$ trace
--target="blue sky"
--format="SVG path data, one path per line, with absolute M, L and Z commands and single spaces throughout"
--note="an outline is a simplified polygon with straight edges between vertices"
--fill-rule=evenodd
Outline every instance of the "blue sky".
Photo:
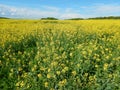
M 21 18 L 34 18 L 51 17 L 55 17 L 60 19 L 73 18 L 86 18 L 91 17 L 108 16 L 120 16 L 120 0 L 0 0 L 0 16 L 4 17 Z

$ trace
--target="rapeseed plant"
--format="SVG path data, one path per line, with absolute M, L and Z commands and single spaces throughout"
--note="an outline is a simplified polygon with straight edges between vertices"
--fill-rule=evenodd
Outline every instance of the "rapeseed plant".
M 15 90 L 23 90 L 21 89 L 30 90 L 34 89 L 39 90 L 69 90 L 99 90 L 103 89 L 107 90 L 112 88 L 112 90 L 119 90 L 120 88 L 119 84 L 120 74 L 120 45 L 120 33 L 119 29 L 120 25 L 120 20 L 91 20 L 69 21 L 67 20 L 63 21 L 55 21 L 25 20 L 0 20 L 0 35 L 0 78 L 1 76 L 0 83 L 0 90 L 6 90 L 10 89 Z

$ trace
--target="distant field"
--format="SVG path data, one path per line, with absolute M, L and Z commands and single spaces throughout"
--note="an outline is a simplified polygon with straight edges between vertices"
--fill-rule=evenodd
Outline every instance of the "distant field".
M 120 20 L 77 20 L 79 21 L 61 20 L 21 20 L 1 19 L 0 22 L 0 90 L 120 90 Z

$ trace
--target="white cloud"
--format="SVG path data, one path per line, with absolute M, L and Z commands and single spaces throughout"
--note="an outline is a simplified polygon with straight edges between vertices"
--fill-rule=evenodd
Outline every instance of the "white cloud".
M 56 17 L 61 19 L 66 18 L 74 18 L 81 17 L 81 15 L 75 11 L 75 10 L 71 8 L 67 8 L 63 10 L 60 8 L 49 6 L 40 6 L 42 7 L 38 10 L 39 9 L 27 8 L 20 8 L 4 5 L 2 5 L 0 4 L 1 11 L 0 9 L 0 15 L 4 16 L 2 15 L 16 18 L 34 18 L 49 17 Z
M 3 12 L 1 12 L 1 15 L 5 15 L 5 13 Z
M 60 18 L 68 19 L 71 18 L 76 18 L 83 17 L 83 16 L 77 13 L 64 13 L 66 14 L 62 14 Z
M 5 15 L 6 16 L 18 18 L 18 17 L 21 18 L 38 18 L 50 16 L 58 16 L 58 11 L 56 7 L 56 9 L 52 7 L 47 7 L 47 10 L 41 10 L 29 8 L 19 8 L 5 5 L 1 5 L 0 3 L 0 7 L 1 11 L 0 9 L 0 15 L 3 15 L 1 16 Z
M 120 16 L 120 5 L 116 4 L 93 4 L 92 6 L 88 5 L 90 6 L 84 6 L 78 7 L 80 11 L 81 9 L 81 12 L 82 16 L 87 17 L 93 17 L 106 16 Z
M 96 13 L 94 14 L 105 15 L 120 15 L 120 5 L 116 4 L 111 4 L 113 5 L 109 4 L 99 4 L 97 5 L 96 5 L 91 8 L 91 12 Z
M 67 8 L 65 9 L 64 10 L 62 14 L 61 12 L 60 18 L 68 19 L 71 18 L 83 18 L 85 16 L 81 14 L 80 15 L 79 10 L 76 10 L 72 8 Z
M 42 6 L 38 9 L 39 8 L 34 9 L 36 8 L 21 8 L 16 6 L 16 7 L 0 4 L 0 16 L 10 17 L 15 18 L 35 18 L 50 17 L 54 17 L 62 19 L 73 18 L 79 18 L 94 17 L 103 16 L 116 15 L 120 15 L 120 5 L 114 4 L 110 5 L 112 4 L 106 4 L 108 5 L 103 4 L 99 4 L 92 6 L 82 6 L 78 8 L 62 8 L 61 6 L 61 8 L 50 6 Z

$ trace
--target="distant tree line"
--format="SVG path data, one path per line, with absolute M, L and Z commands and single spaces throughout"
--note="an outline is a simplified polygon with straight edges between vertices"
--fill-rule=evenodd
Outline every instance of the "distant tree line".
M 41 20 L 59 20 L 56 18 L 52 17 L 49 17 L 45 18 L 41 18 Z
M 86 18 L 77 18 L 65 19 L 68 20 L 87 20 L 96 19 L 94 20 L 99 19 L 120 19 L 120 16 L 108 16 L 104 17 L 98 17 L 88 18 L 84 19 Z
M 89 19 L 120 19 L 120 16 L 110 16 L 106 17 L 100 17 L 88 18 Z
M 9 19 L 11 18 L 4 17 L 0 17 L 0 19 Z
M 70 19 L 65 19 L 68 20 L 84 20 L 84 18 L 72 18 Z
M 104 17 L 99 17 L 87 18 L 76 18 L 64 19 L 65 20 L 92 20 L 96 19 L 94 20 L 99 19 L 120 19 L 120 16 L 108 16 Z M 44 18 L 41 18 L 41 20 L 60 20 L 58 18 L 52 17 L 48 17 Z M 11 18 L 4 17 L 0 17 L 0 19 L 9 19 Z

